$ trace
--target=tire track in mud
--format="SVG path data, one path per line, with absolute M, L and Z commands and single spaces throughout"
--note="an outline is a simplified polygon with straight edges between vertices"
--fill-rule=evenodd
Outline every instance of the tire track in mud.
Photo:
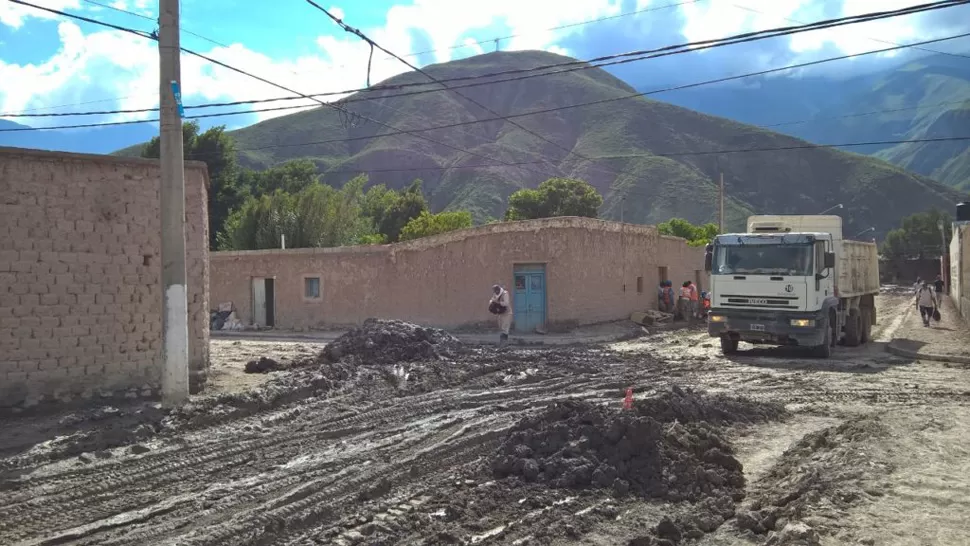
M 445 391 L 394 400 L 393 405 L 349 415 L 332 416 L 317 420 L 305 412 L 294 421 L 281 420 L 278 426 L 288 430 L 275 430 L 266 437 L 242 439 L 212 438 L 202 445 L 184 449 L 174 448 L 123 461 L 118 460 L 17 483 L 13 494 L 0 501 L 0 541 L 17 540 L 66 528 L 79 523 L 87 523 L 117 514 L 145 509 L 153 503 L 174 497 L 187 486 L 219 479 L 249 465 L 254 460 L 250 453 L 259 452 L 263 461 L 291 460 L 320 442 L 352 438 L 356 434 L 388 435 L 387 426 L 410 422 L 419 417 L 480 410 L 507 402 L 528 406 L 544 404 L 555 398 L 554 394 L 569 395 L 602 387 L 599 373 L 554 378 L 489 392 Z M 219 509 L 231 512 L 233 505 L 257 502 L 261 498 L 270 498 L 297 481 L 306 481 L 320 486 L 318 475 L 331 473 L 332 463 L 287 474 L 279 484 L 270 483 L 253 494 L 219 504 Z M 182 526 L 187 517 L 199 517 L 193 503 L 154 518 L 149 527 L 161 525 L 160 530 Z M 201 437 L 218 431 L 217 436 L 234 431 L 232 423 L 223 423 L 192 435 Z M 349 491 L 375 477 L 366 471 L 359 479 L 348 482 Z M 398 441 L 396 451 L 407 450 L 408 445 Z M 295 425 L 311 431 L 294 431 L 289 429 Z M 326 494 L 334 494 L 336 490 L 329 488 Z M 340 458 L 342 465 L 351 462 Z M 149 531 L 145 538 L 155 535 Z

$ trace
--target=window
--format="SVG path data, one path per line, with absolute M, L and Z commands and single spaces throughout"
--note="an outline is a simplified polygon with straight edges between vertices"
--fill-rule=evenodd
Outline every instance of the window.
M 321 298 L 321 281 L 319 277 L 304 277 L 304 298 L 310 300 L 316 300 Z
M 638 294 L 643 292 L 643 277 L 638 275 L 637 280 L 637 290 Z

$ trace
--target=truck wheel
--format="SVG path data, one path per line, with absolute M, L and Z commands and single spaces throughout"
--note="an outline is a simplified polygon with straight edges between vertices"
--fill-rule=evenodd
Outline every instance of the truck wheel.
M 859 345 L 861 340 L 862 320 L 858 309 L 851 309 L 846 320 L 844 340 L 845 345 L 849 347 L 855 347 Z
M 829 358 L 832 353 L 832 328 L 827 322 L 824 326 L 825 335 L 822 344 L 812 348 L 813 355 L 819 358 Z
M 722 354 L 727 355 L 735 354 L 737 352 L 738 348 L 739 341 L 737 339 L 733 339 L 728 336 L 722 336 L 720 339 Z
M 867 344 L 871 340 L 872 320 L 872 313 L 870 309 L 864 309 L 861 315 L 861 325 L 860 340 L 862 344 Z

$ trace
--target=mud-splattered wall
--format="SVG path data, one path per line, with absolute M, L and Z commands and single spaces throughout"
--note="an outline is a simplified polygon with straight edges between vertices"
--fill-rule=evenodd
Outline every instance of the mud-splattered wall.
M 160 383 L 161 327 L 159 180 L 161 175 L 157 161 L 6 148 L 0 148 L 0 319 L 0 406 L 29 405 L 46 400 L 118 394 L 155 395 Z M 204 381 L 208 362 L 208 259 L 207 174 L 203 163 L 186 163 L 186 234 L 191 374 L 196 388 Z
M 970 320 L 970 222 L 954 222 L 953 227 L 953 233 L 950 243 L 949 256 L 950 278 L 950 296 L 965 320 Z
M 253 323 L 253 278 L 274 278 L 275 327 L 285 329 L 319 328 L 357 324 L 370 317 L 403 319 L 431 326 L 455 327 L 491 321 L 487 306 L 492 284 L 513 285 L 513 268 L 520 264 L 545 264 L 547 309 L 549 326 L 593 323 L 623 318 L 635 311 L 656 308 L 656 289 L 662 267 L 667 267 L 667 276 L 676 282 L 699 279 L 706 286 L 702 249 L 688 248 L 682 239 L 660 236 L 654 227 L 615 223 L 585 218 L 566 217 L 521 222 L 499 223 L 393 245 L 336 248 L 217 252 L 211 254 L 210 297 L 213 305 L 232 301 L 243 324 Z M 320 279 L 320 298 L 306 298 L 306 279 Z

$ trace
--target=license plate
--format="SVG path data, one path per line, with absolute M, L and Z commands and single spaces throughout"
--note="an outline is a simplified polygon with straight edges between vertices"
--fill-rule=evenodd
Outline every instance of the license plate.
M 761 332 L 765 331 L 765 326 L 762 324 L 751 324 L 751 330 L 754 331 Z

